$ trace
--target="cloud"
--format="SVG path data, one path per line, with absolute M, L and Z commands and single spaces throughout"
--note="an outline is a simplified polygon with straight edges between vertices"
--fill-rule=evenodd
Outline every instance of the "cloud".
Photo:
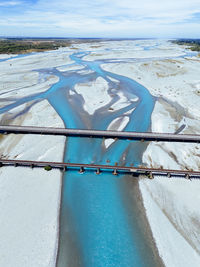
M 19 1 L 2 1 L 4 2 L 0 2 L 0 7 L 8 7 L 20 5 L 23 3 Z
M 0 35 L 4 35 L 6 32 L 10 35 L 20 35 L 55 36 L 68 36 L 99 37 L 118 37 L 126 35 L 128 37 L 136 37 L 172 35 L 176 34 L 179 35 L 187 34 L 199 37 L 199 30 L 197 29 L 200 25 L 200 18 L 199 20 L 200 9 L 199 0 L 169 0 L 164 2 L 159 0 L 142 0 L 138 1 L 132 0 L 98 0 L 94 1 L 84 0 L 56 0 L 52 1 L 46 0 L 27 0 L 26 2 L 14 1 L 0 2 Z M 11 13 L 8 7 L 7 12 L 1 12 L 1 8 L 5 3 L 9 6 L 21 5 L 16 13 L 14 7 Z M 185 33 L 182 29 L 186 29 Z

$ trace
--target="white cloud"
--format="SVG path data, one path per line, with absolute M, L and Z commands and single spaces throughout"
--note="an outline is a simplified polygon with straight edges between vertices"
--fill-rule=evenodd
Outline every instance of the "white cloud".
M 33 5 L 25 5 L 21 11 L 15 14 L 2 14 L 0 20 L 0 36 L 7 32 L 11 35 L 18 35 L 26 32 L 32 35 L 61 36 L 104 36 L 108 37 L 111 36 L 115 37 L 119 36 L 136 37 L 145 36 L 149 37 L 151 35 L 155 36 L 175 34 L 180 35 L 184 33 L 183 29 L 186 29 L 185 33 L 194 35 L 194 37 L 200 37 L 198 28 L 200 25 L 196 19 L 193 23 L 194 13 L 200 12 L 199 0 L 170 0 L 166 1 L 158 0 L 142 0 L 138 1 L 132 0 L 96 0 L 98 1 L 80 0 L 73 1 L 67 0 L 56 0 L 52 1 L 46 0 L 39 0 Z M 16 1 L 0 2 L 0 7 L 5 3 L 10 3 L 10 6 L 20 2 Z
M 5 7 L 16 6 L 22 4 L 22 2 L 18 1 L 2 1 L 4 2 L 0 2 L 0 7 Z

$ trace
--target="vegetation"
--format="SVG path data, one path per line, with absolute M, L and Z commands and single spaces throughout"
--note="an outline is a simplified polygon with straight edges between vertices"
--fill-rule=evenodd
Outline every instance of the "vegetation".
M 20 54 L 34 52 L 39 52 L 58 49 L 60 47 L 66 47 L 71 45 L 70 41 L 66 39 L 67 40 L 61 40 L 41 39 L 32 39 L 34 40 L 28 39 L 4 39 L 0 40 L 0 54 Z
M 177 40 L 171 42 L 178 44 L 179 45 L 184 45 L 189 46 L 188 48 L 193 51 L 197 51 L 200 52 L 200 39 L 181 39 Z
M 52 169 L 52 167 L 48 165 L 43 168 L 47 171 L 53 170 Z
M 35 38 L 3 38 L 5 39 L 0 39 L 0 54 L 21 54 L 33 52 L 41 52 L 51 50 L 55 50 L 61 47 L 68 47 L 72 45 L 71 49 L 75 49 L 73 50 L 79 49 L 74 46 L 75 45 L 81 43 L 95 43 L 100 42 L 105 39 L 94 39 L 84 38 L 80 39 L 62 38 L 39 38 L 41 39 Z

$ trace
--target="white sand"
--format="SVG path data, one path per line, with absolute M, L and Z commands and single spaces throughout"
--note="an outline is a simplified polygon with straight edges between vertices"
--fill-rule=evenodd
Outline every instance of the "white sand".
M 0 62 L 0 72 L 1 74 L 6 73 L 10 74 L 11 73 L 16 73 L 26 72 L 39 69 L 45 69 L 62 66 L 68 64 L 72 63 L 72 62 L 68 56 L 72 53 L 68 52 L 62 52 L 58 50 L 54 50 L 56 51 L 51 51 L 51 53 L 47 52 L 42 53 L 38 53 L 24 57 L 20 58 L 9 59 L 8 61 Z
M 107 81 L 100 77 L 98 77 L 95 81 L 85 84 L 86 83 L 81 84 L 77 84 L 75 87 L 76 92 L 79 94 L 81 94 L 84 100 L 84 106 L 83 106 L 85 110 L 86 111 L 91 115 L 98 109 L 104 106 L 110 102 L 111 101 L 111 97 L 109 95 L 107 91 L 108 89 L 108 85 Z
M 49 75 L 42 79 L 41 79 L 39 83 L 37 82 L 40 78 L 37 72 L 26 72 L 28 73 L 14 74 L 7 75 L 9 74 L 7 74 L 0 76 L 1 80 L 0 89 L 0 94 L 2 94 L 2 98 L 21 98 L 21 96 L 25 97 L 30 95 L 47 91 L 50 87 L 50 86 L 59 81 L 58 77 L 54 75 Z M 1 103 L 2 106 L 5 103 Z
M 1 239 L 0 248 L 1 254 L 0 261 L 0 265 L 8 267 L 17 266 L 45 266 L 55 266 L 55 259 L 57 248 L 58 207 L 60 200 L 60 185 L 61 181 L 59 177 L 60 175 L 58 171 L 54 170 L 48 173 L 43 170 L 35 169 L 33 170 L 24 168 L 15 169 L 13 166 L 8 168 L 4 168 L 0 173 L 0 189 L 1 193 L 0 200 L 1 217 L 0 224 L 0 233 Z
M 84 66 L 76 65 L 77 64 L 71 65 L 69 63 L 69 65 L 58 67 L 57 69 L 62 72 L 69 71 L 71 71 L 80 70 L 84 68 Z M 73 63 L 73 62 L 74 61 L 70 62 Z
M 189 182 L 184 180 L 171 179 L 170 182 L 168 180 L 161 178 L 156 178 L 153 182 L 149 180 L 145 179 L 140 180 L 140 188 L 142 192 L 144 203 L 151 228 L 161 257 L 167 267 L 198 266 L 199 266 L 200 258 L 199 254 L 200 242 L 199 237 L 200 233 L 199 222 L 200 218 L 198 210 L 199 210 L 199 203 L 200 199 L 199 194 L 200 185 L 198 181 Z
M 93 52 L 93 53 L 84 57 L 84 59 L 90 61 L 104 59 L 118 59 L 122 58 L 129 59 L 133 58 L 136 59 L 153 58 L 158 57 L 158 58 L 184 55 L 185 53 L 184 49 L 175 45 L 164 40 L 160 41 L 154 40 L 146 40 L 142 41 L 140 40 L 136 41 L 133 41 L 129 40 L 131 41 L 121 41 L 105 42 L 101 42 L 101 46 L 103 44 L 100 49 Z M 144 50 L 145 47 L 149 47 L 150 45 L 151 49 L 152 50 Z M 104 51 L 101 49 L 105 48 L 104 49 L 108 48 L 109 50 L 108 51 Z
M 190 113 L 196 118 L 200 118 L 199 106 L 200 94 L 199 90 L 200 82 L 200 58 L 195 57 L 192 59 L 169 59 L 157 61 L 133 63 L 103 64 L 102 66 L 105 70 L 114 72 L 114 73 L 126 76 L 135 80 L 139 83 L 146 87 L 153 95 L 158 96 L 163 96 L 170 100 L 178 103 L 186 109 Z
M 119 117 L 113 120 L 109 125 L 107 129 L 107 130 L 114 131 L 123 131 L 127 124 L 128 124 L 129 120 L 130 120 L 128 116 L 123 116 L 125 117 Z M 107 149 L 115 140 L 111 138 L 109 138 L 104 141 L 104 144 Z
M 199 211 L 200 200 L 199 196 L 200 184 L 200 180 L 189 182 L 191 181 L 175 179 L 169 181 L 168 179 L 158 178 L 153 181 L 144 180 L 140 181 L 140 188 L 143 196 L 144 202 L 151 227 L 158 246 L 159 251 L 162 256 L 166 266 L 194 266 L 200 266 L 200 234 L 199 230 L 200 210 Z M 152 142 L 147 148 L 143 156 L 143 162 L 152 167 L 175 169 L 180 169 L 199 170 L 200 166 L 200 157 L 199 159 L 200 148 L 200 144 L 191 144 L 159 142 L 159 143 Z M 167 132 L 174 132 L 183 122 L 186 126 L 181 133 L 200 133 L 200 125 L 198 120 L 185 117 L 178 118 L 177 114 L 172 110 L 171 114 L 166 110 L 166 106 L 157 102 L 152 117 L 152 131 Z M 153 199 L 158 205 L 152 204 Z M 162 215 L 163 210 L 167 216 Z M 188 108 L 190 103 L 186 103 Z M 151 193 L 147 194 L 147 189 Z M 162 223 L 157 224 L 158 221 Z M 162 222 L 162 217 L 164 221 Z
M 129 99 L 124 95 L 122 91 L 120 91 L 116 94 L 120 97 L 119 98 L 112 106 L 111 104 L 111 109 L 112 107 L 113 111 L 119 110 L 129 105 L 133 102 L 137 102 L 138 100 L 139 99 L 135 96 L 134 98 L 130 99 Z
M 8 59 L 14 57 L 18 55 L 11 54 L 13 55 L 9 54 L 0 54 L 0 60 Z
M 55 266 L 57 247 L 58 223 L 61 183 L 61 174 L 59 170 L 54 170 L 47 172 L 42 169 L 17 168 L 11 167 L 5 167 L 0 169 L 0 208 L 1 212 L 0 227 L 0 234 L 1 238 L 0 249 L 1 253 L 0 262 L 0 266 Z M 29 160 L 62 161 L 65 137 L 57 137 L 30 135 L 21 136 L 9 135 L 1 138 L 0 150 L 4 157 Z M 46 101 L 42 101 L 31 108 L 28 114 L 16 118 L 12 123 L 14 125 L 27 125 L 57 127 L 64 127 L 63 123 L 54 110 Z M 21 108 L 13 109 L 13 114 L 16 114 Z M 8 114 L 12 117 L 12 109 Z M 0 120 L 7 115 L 3 115 Z

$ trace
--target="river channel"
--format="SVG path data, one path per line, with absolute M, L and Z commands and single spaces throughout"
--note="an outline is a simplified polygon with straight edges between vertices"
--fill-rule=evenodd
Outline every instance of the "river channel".
M 68 266 L 114 266 L 156 266 L 155 249 L 149 239 L 145 226 L 144 220 L 140 213 L 145 211 L 139 211 L 140 202 L 139 195 L 136 189 L 131 189 L 138 197 L 131 197 L 129 186 L 138 187 L 136 180 L 133 183 L 129 180 L 134 178 L 126 176 L 117 176 L 107 173 L 103 173 L 99 175 L 88 171 L 83 174 L 68 171 L 65 175 L 63 181 L 62 198 L 60 220 L 60 236 L 57 263 L 57 267 Z M 127 131 L 134 131 L 145 132 L 150 129 L 150 120 L 155 101 L 147 89 L 129 78 L 105 71 L 100 67 L 107 61 L 84 61 L 83 57 L 87 54 L 85 53 L 77 53 L 70 56 L 75 63 L 83 66 L 85 71 L 90 69 L 92 72 L 85 75 L 81 75 L 76 72 L 72 72 L 66 75 L 67 84 L 63 85 L 63 89 L 48 98 L 51 104 L 57 111 L 64 121 L 67 128 L 96 129 L 105 130 L 114 119 L 122 116 L 125 112 L 133 110 L 129 116 L 129 122 L 124 130 Z M 140 142 L 120 141 L 115 142 L 106 150 L 102 140 L 98 140 L 85 138 L 68 138 L 66 145 L 65 158 L 66 162 L 74 162 L 108 164 L 137 165 L 141 164 L 142 154 L 145 148 L 144 144 Z M 117 101 L 114 93 L 122 90 L 124 95 L 130 99 L 137 97 L 139 101 L 134 101 L 126 107 L 114 112 L 108 109 L 109 105 L 98 110 L 91 117 L 84 112 L 80 97 L 72 100 L 68 92 L 74 89 L 75 84 L 93 81 L 99 77 L 101 77 L 107 81 L 109 85 L 109 93 L 114 95 L 111 102 Z M 62 82 L 60 78 L 60 82 L 52 87 L 52 90 L 59 85 L 61 88 Z

